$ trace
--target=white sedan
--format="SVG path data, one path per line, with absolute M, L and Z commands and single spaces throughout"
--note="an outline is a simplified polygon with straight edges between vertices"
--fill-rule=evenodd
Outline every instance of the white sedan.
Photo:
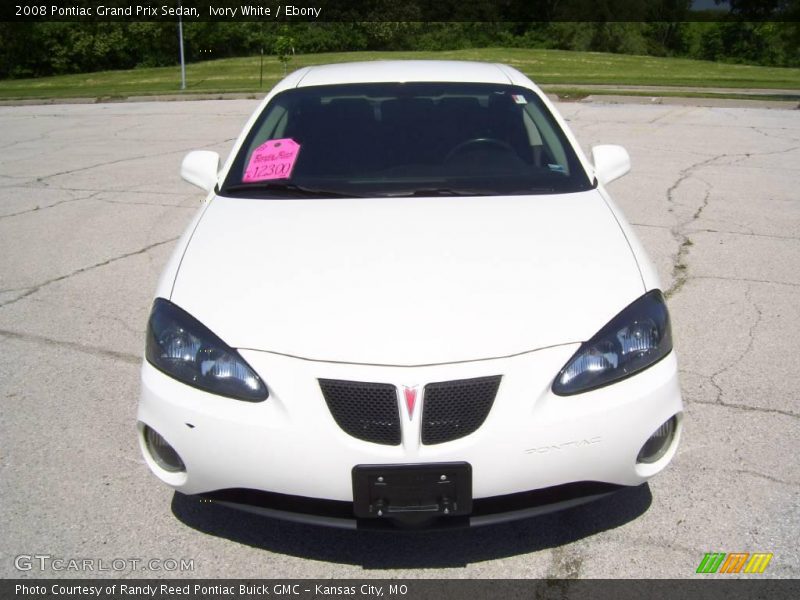
M 198 151 L 185 156 L 180 175 L 208 192 L 204 204 L 180 240 L 159 282 L 148 326 L 138 425 L 142 453 L 155 475 L 181 493 L 275 517 L 345 527 L 430 527 L 486 524 L 560 509 L 642 483 L 665 468 L 674 455 L 682 430 L 682 404 L 667 308 L 653 264 L 604 186 L 630 170 L 629 154 L 620 146 L 595 146 L 589 161 L 560 115 L 537 86 L 517 70 L 499 64 L 432 61 L 389 61 L 309 67 L 290 74 L 273 89 L 248 121 L 223 167 L 216 152 Z

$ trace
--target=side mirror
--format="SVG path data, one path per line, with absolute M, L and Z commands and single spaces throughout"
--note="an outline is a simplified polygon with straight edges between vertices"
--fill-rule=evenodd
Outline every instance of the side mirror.
M 182 161 L 180 172 L 181 177 L 188 182 L 201 188 L 207 191 L 211 191 L 217 183 L 219 163 L 220 158 L 218 153 L 210 151 L 201 150 L 189 152 Z
M 616 145 L 598 145 L 591 148 L 596 178 L 604 185 L 611 182 L 628 173 L 631 167 L 630 157 L 624 147 Z

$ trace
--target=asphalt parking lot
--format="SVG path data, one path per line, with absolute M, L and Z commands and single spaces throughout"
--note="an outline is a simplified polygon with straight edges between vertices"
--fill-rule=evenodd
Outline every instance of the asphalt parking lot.
M 202 193 L 178 178 L 182 155 L 195 148 L 226 152 L 257 102 L 250 100 L 0 107 L 0 476 L 0 577 L 7 577 L 339 577 L 692 577 L 705 552 L 770 552 L 775 555 L 762 577 L 800 576 L 800 462 L 794 445 L 800 437 L 800 379 L 796 372 L 800 344 L 800 110 L 580 103 L 559 105 L 583 145 L 618 142 L 632 154 L 633 172 L 609 187 L 657 265 L 668 293 L 687 415 L 683 443 L 670 468 L 647 485 L 577 509 L 518 523 L 469 531 L 396 535 L 332 530 L 273 521 L 186 501 L 158 482 L 141 460 L 134 431 L 144 327 L 156 280 L 176 240 L 200 204 Z M 95 569 L 120 557 L 126 567 L 99 573 L 16 568 L 20 554 L 95 560 Z M 131 568 L 130 560 L 192 560 L 192 569 L 144 571 Z

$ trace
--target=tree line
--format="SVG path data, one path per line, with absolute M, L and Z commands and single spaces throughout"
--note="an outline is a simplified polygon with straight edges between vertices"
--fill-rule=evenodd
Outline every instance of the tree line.
M 775 22 L 730 18 L 725 20 L 610 22 L 437 22 L 404 21 L 287 23 L 259 22 L 183 22 L 186 61 L 285 52 L 286 39 L 290 39 L 295 53 L 306 53 L 377 50 L 447 50 L 487 47 L 524 47 L 686 57 L 706 60 L 777 66 L 800 67 L 800 23 L 793 21 Z M 176 22 L 43 22 L 19 23 L 1 22 L 0 27 L 0 78 L 17 78 L 120 69 L 176 65 L 178 60 L 178 36 Z

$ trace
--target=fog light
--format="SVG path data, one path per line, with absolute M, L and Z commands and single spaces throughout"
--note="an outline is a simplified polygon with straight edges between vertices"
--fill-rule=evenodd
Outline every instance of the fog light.
M 145 424 L 144 431 L 144 435 L 147 448 L 151 456 L 158 466 L 169 472 L 181 472 L 185 471 L 185 465 L 173 447 L 159 434 Z
M 641 449 L 637 457 L 637 463 L 654 463 L 664 456 L 670 446 L 675 434 L 677 423 L 677 417 L 673 416 L 659 427 L 650 437 Z

